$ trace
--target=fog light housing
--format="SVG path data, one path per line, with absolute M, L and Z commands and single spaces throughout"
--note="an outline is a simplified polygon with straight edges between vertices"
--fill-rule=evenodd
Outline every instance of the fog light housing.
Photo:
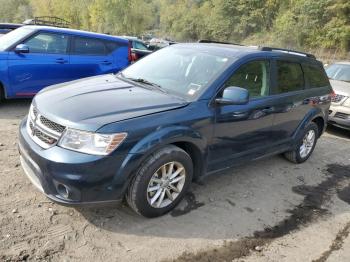
M 69 188 L 63 184 L 57 184 L 56 187 L 58 193 L 61 197 L 65 199 L 69 199 L 69 198 L 71 194 Z

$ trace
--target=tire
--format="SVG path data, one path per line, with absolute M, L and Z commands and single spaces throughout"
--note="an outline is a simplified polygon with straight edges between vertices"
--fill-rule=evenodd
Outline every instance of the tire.
M 4 101 L 5 98 L 3 86 L 2 86 L 0 82 L 0 103 Z
M 319 137 L 319 132 L 317 124 L 313 122 L 310 122 L 306 127 L 302 135 L 297 142 L 297 144 L 296 149 L 284 153 L 285 158 L 292 162 L 297 164 L 305 162 L 311 155 L 316 145 L 318 137 Z M 312 132 L 314 136 L 314 139 L 312 145 L 308 142 L 308 150 L 304 151 L 302 151 L 302 146 L 306 145 L 304 143 L 305 139 L 307 139 L 306 136 L 311 134 Z
M 169 145 L 157 151 L 142 163 L 137 173 L 130 183 L 126 196 L 127 203 L 133 210 L 139 214 L 149 218 L 163 215 L 171 210 L 181 201 L 188 190 L 192 180 L 193 172 L 193 165 L 191 157 L 182 149 L 173 145 Z M 176 172 L 180 173 L 177 176 L 171 179 L 172 176 L 176 175 Z M 171 176 L 169 170 L 174 170 Z M 177 182 L 173 182 L 176 180 L 180 180 Z M 156 197 L 158 193 L 158 199 Z

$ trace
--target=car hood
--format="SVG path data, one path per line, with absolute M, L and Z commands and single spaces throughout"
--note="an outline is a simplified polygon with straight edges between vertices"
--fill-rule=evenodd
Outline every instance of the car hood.
M 331 85 L 336 94 L 342 94 L 340 95 L 350 96 L 350 83 L 344 81 L 334 80 L 330 80 Z
M 119 79 L 113 74 L 105 75 L 87 78 L 57 85 L 52 86 L 45 89 L 35 96 L 33 103 L 39 112 L 50 120 L 72 128 L 95 131 L 104 125 L 111 123 L 160 112 L 186 106 L 188 102 L 160 91 L 128 83 Z

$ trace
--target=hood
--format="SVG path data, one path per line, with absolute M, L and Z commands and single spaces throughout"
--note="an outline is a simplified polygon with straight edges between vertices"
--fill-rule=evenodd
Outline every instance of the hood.
M 177 97 L 166 94 L 158 90 L 149 89 L 128 83 L 118 79 L 114 74 L 110 74 L 83 79 L 48 87 L 35 96 L 33 103 L 41 114 L 53 121 L 69 127 L 85 130 L 94 131 L 107 124 L 146 115 L 182 107 L 189 103 Z
M 335 80 L 331 80 L 330 78 L 330 82 L 333 89 L 336 94 L 344 95 L 346 96 L 350 96 L 350 83 L 343 81 Z

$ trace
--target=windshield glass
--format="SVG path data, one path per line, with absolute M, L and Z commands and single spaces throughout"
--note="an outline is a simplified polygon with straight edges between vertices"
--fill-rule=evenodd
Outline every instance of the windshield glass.
M 326 70 L 326 72 L 329 78 L 331 79 L 343 81 L 350 82 L 350 65 L 344 64 L 331 64 Z
M 140 80 L 137 82 L 147 82 L 162 89 L 167 92 L 181 97 L 187 100 L 193 101 L 196 98 L 204 91 L 212 80 L 216 78 L 218 74 L 227 68 L 230 59 L 226 57 L 210 53 L 208 51 L 200 50 L 188 47 L 180 47 L 172 46 L 160 50 L 144 58 L 122 71 L 122 77 L 128 78 L 134 80 Z
M 17 42 L 24 38 L 28 35 L 34 31 L 34 30 L 29 28 L 23 27 L 21 27 L 6 34 L 0 37 L 0 51 L 4 51 L 8 48 L 10 47 Z

